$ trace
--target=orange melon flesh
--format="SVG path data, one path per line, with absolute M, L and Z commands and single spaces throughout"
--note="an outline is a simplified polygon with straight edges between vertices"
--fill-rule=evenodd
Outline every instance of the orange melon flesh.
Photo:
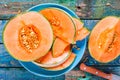
M 100 62 L 106 63 L 111 61 L 115 59 L 117 56 L 118 58 L 118 56 L 120 52 L 120 44 L 119 46 L 120 42 L 120 36 L 116 31 L 119 26 L 118 24 L 120 24 L 120 19 L 112 16 L 108 16 L 110 17 L 107 17 L 103 19 L 99 22 L 98 22 L 92 31 L 92 33 L 91 33 L 88 45 L 91 56 L 95 59 Z M 120 31 L 119 32 L 120 34 Z
M 51 27 L 51 26 L 47 20 L 40 14 L 36 12 L 26 12 L 28 13 L 21 14 L 15 17 L 7 23 L 7 24 L 4 30 L 3 37 L 4 42 L 5 46 L 11 55 L 15 58 L 22 61 L 31 61 L 43 56 L 48 52 L 52 45 L 53 39 L 53 33 Z M 27 41 L 28 39 L 27 43 L 28 42 L 30 47 L 28 48 L 28 47 L 23 45 L 27 38 Z M 38 40 L 38 44 L 33 46 L 34 40 L 34 39 Z M 30 33 L 31 29 L 32 31 L 35 34 L 32 38 L 32 34 Z M 23 32 L 27 37 L 28 38 L 22 36 Z M 29 48 L 30 48 L 32 49 L 29 50 Z M 33 47 L 36 46 L 38 47 Z M 35 35 L 35 39 L 34 37 Z
M 117 36 L 117 40 L 115 44 L 116 44 L 120 45 L 120 40 L 119 42 L 120 38 L 120 19 L 115 28 L 115 33 L 116 33 L 118 37 Z M 118 51 L 117 49 L 118 52 L 116 52 L 120 54 L 119 51 L 120 53 L 119 49 L 120 51 L 120 46 L 117 46 Z
M 45 56 L 37 60 L 36 59 L 34 63 L 42 67 L 52 67 L 57 66 L 61 64 L 67 60 L 70 55 L 70 51 L 64 51 L 61 56 L 55 58 L 52 56 L 52 52 L 50 50 Z
M 74 24 L 75 22 L 76 32 L 75 41 L 81 40 L 88 36 L 90 32 L 87 28 L 83 27 L 84 24 L 78 19 L 77 18 L 73 18 Z
M 90 33 L 90 32 L 87 28 L 83 27 L 82 29 L 76 31 L 76 34 L 75 41 L 82 40 L 87 37 Z
M 46 8 L 48 9 L 44 9 L 39 12 L 44 15 L 48 20 L 52 26 L 54 34 L 55 35 L 65 41 L 69 43 L 73 43 L 75 34 L 75 27 L 73 22 L 70 16 L 67 15 L 64 11 L 54 8 Z
M 66 68 L 70 66 L 73 62 L 76 56 L 73 52 L 68 59 L 62 64 L 55 67 L 46 68 L 46 69 L 53 70 L 61 70 Z
M 57 57 L 63 54 L 63 53 L 65 49 L 65 48 L 70 44 L 66 42 L 61 39 L 57 38 L 56 38 L 53 44 L 52 51 L 53 57 Z
M 115 30 L 116 34 L 120 35 L 120 19 L 115 28 Z
M 83 28 L 84 25 L 85 24 L 78 19 L 73 17 L 74 18 L 72 18 L 75 24 L 76 30 L 79 30 Z

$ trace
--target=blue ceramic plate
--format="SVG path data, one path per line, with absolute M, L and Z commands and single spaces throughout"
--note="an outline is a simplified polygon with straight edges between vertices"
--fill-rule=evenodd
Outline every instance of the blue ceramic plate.
M 41 67 L 36 65 L 31 62 L 25 62 L 19 61 L 22 66 L 30 72 L 36 75 L 44 77 L 54 77 L 62 75 L 68 72 L 74 68 L 79 62 L 81 59 L 84 53 L 86 46 L 86 39 L 85 39 L 81 41 L 77 41 L 76 45 L 81 48 L 79 49 L 81 50 L 72 49 L 73 51 L 74 53 L 75 51 L 76 57 L 73 63 L 68 67 L 62 70 L 56 71 L 52 71 L 46 70 L 42 68 Z M 61 9 L 68 13 L 70 16 L 78 18 L 78 17 L 74 12 L 67 8 L 61 5 L 51 3 L 47 3 L 45 4 L 41 4 L 33 7 L 28 10 L 29 11 L 37 11 L 37 12 L 43 9 L 52 7 Z

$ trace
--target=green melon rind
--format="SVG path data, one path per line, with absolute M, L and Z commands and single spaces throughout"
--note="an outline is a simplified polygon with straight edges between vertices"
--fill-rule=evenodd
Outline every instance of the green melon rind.
M 16 17 L 26 13 L 29 12 L 29 11 L 23 12 L 23 13 L 21 13 L 11 18 L 5 25 L 5 26 L 4 25 L 3 32 L 2 32 L 2 40 L 4 44 L 4 46 L 7 51 L 14 59 L 19 60 L 24 62 L 29 62 L 25 60 L 21 60 L 16 58 L 16 57 L 13 56 L 7 48 L 4 42 L 4 31 L 5 31 L 5 29 L 10 20 L 11 21 L 12 19 L 16 18 Z M 50 27 L 51 25 L 48 20 L 42 14 L 39 13 L 41 15 L 46 19 L 46 21 L 48 21 L 49 24 L 50 24 Z M 51 48 L 54 40 L 53 38 L 52 43 L 50 49 L 48 49 L 48 51 L 46 52 L 46 55 L 49 51 Z M 37 60 L 36 59 L 41 58 L 38 56 L 39 57 L 31 61 Z M 53 34 L 53 30 L 51 26 L 52 35 Z M 30 11 L 30 12 L 35 12 L 35 11 Z M 36 13 L 38 13 L 37 11 Z M 52 36 L 53 36 L 53 35 Z M 53 37 L 54 38 L 54 37 Z
M 57 64 L 49 64 L 51 65 L 47 64 L 41 64 L 34 61 L 31 62 L 41 67 L 47 68 L 50 67 L 54 67 L 60 65 L 66 61 L 69 57 L 71 53 L 71 51 L 69 51 L 68 54 L 65 59 Z
M 108 63 L 114 60 L 118 57 L 119 57 L 119 54 L 113 59 L 109 61 L 105 62 L 100 61 L 94 58 L 91 52 L 90 53 L 89 41 L 88 42 L 88 49 L 90 54 L 92 58 L 96 60 L 97 62 L 104 63 Z M 110 17 L 115 17 L 119 19 L 118 17 L 114 16 L 109 16 Z M 91 30 L 91 33 L 88 35 L 90 35 L 89 38 L 89 40 L 92 32 Z M 97 22 L 97 24 L 95 26 L 100 22 L 101 21 Z M 106 18 L 105 16 L 103 19 Z M 95 28 L 94 26 L 93 30 Z M 107 16 L 107 17 L 108 17 L 108 16 Z
M 55 39 L 52 46 L 52 51 L 51 49 L 52 53 L 52 56 L 55 56 L 53 54 L 53 50 L 56 39 Z
M 74 26 L 74 37 L 72 41 L 72 44 L 74 44 L 74 39 L 76 35 L 75 32 L 76 34 L 76 29 L 74 21 L 72 20 L 72 16 L 69 15 L 71 14 L 69 14 L 63 10 L 58 8 L 46 8 L 49 9 L 56 9 L 62 12 L 68 16 L 71 20 Z M 45 17 L 44 14 L 43 16 Z M 43 8 L 42 10 L 44 10 Z M 47 18 L 46 17 L 46 19 L 47 19 Z

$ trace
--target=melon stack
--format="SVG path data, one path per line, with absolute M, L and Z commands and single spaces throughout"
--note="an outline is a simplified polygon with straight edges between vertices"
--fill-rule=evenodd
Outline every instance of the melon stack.
M 89 33 L 89 31 L 87 28 L 83 27 L 83 23 L 78 19 L 70 16 L 65 12 L 59 9 L 55 8 L 46 8 L 48 9 L 44 9 L 39 12 L 27 12 L 16 16 L 7 23 L 4 29 L 3 36 L 3 41 L 6 48 L 11 55 L 12 56 L 18 60 L 25 61 L 33 61 L 33 63 L 42 67 L 46 69 L 53 70 L 59 70 L 64 69 L 74 62 L 74 60 L 76 55 L 75 54 L 71 52 L 71 44 L 75 43 L 76 41 L 84 39 Z

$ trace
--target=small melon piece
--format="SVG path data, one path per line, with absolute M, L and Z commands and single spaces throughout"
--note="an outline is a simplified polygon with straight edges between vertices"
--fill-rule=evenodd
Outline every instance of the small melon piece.
M 53 57 L 57 57 L 63 54 L 63 53 L 65 49 L 65 48 L 70 44 L 66 42 L 59 38 L 56 38 L 53 44 L 52 51 Z
M 80 19 L 76 18 L 72 17 L 74 18 L 72 18 L 75 24 L 76 30 L 79 30 L 83 28 L 84 24 Z
M 84 24 L 78 19 L 77 18 L 73 18 L 74 24 L 75 22 L 76 30 L 76 34 L 75 41 L 81 40 L 88 36 L 90 32 L 87 28 L 83 27 Z
M 120 27 L 120 19 L 116 17 L 112 16 L 109 16 L 105 18 L 98 22 L 92 31 L 90 37 L 88 45 L 91 56 L 96 60 L 100 62 L 105 63 L 109 62 L 113 60 L 117 57 L 119 56 L 120 52 L 120 28 L 117 27 Z M 118 31 L 119 29 L 119 33 Z
M 74 42 L 75 30 L 75 26 L 70 16 L 68 15 L 63 11 L 59 9 L 55 8 L 46 8 L 48 9 L 44 9 L 39 12 L 44 15 L 48 20 L 52 26 L 54 34 L 58 37 L 65 41 L 69 43 L 73 43 Z
M 52 45 L 53 41 L 53 32 L 51 28 L 51 26 L 45 17 L 40 14 L 36 12 L 27 12 L 23 14 L 21 14 L 19 15 L 10 20 L 7 24 L 4 30 L 3 35 L 3 41 L 5 46 L 11 55 L 15 58 L 22 61 L 31 61 L 43 56 L 48 52 Z
M 87 37 L 90 33 L 90 32 L 87 28 L 83 27 L 82 29 L 76 31 L 76 34 L 75 41 L 82 40 Z
M 52 67 L 57 66 L 61 64 L 67 60 L 70 55 L 71 51 L 70 53 L 70 50 L 66 51 L 64 51 L 61 56 L 55 58 L 52 56 L 52 52 L 50 51 L 43 57 L 41 59 L 35 60 L 35 62 L 34 63 L 39 66 L 44 67 Z M 39 60 L 40 60 L 40 61 L 39 62 Z
M 60 70 L 64 69 L 70 66 L 73 62 L 76 56 L 74 53 L 71 53 L 71 54 L 67 60 L 62 64 L 55 67 L 45 68 L 49 70 L 55 70 L 53 71 Z

